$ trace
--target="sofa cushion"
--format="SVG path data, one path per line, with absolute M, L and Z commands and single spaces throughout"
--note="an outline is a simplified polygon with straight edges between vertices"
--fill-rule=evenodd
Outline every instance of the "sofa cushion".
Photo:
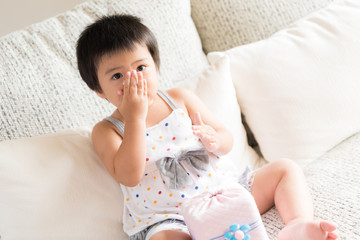
M 360 235 L 360 228 L 356 227 L 360 225 L 359 213 L 360 213 L 359 195 L 360 191 L 360 175 L 355 172 L 360 166 L 360 133 L 357 133 L 344 141 L 312 163 L 305 167 L 304 171 L 313 200 L 314 210 L 314 219 L 322 219 L 334 221 L 339 229 L 340 239 L 357 239 Z M 277 210 L 274 206 L 273 208 L 261 216 L 270 239 L 271 240 L 276 240 L 279 232 L 285 226 Z
M 236 166 L 238 172 L 242 172 L 248 165 L 254 167 L 259 162 L 259 158 L 253 149 L 248 144 L 246 133 L 241 121 L 241 115 L 239 105 L 238 106 L 235 90 L 232 81 L 230 70 L 230 62 L 228 57 L 224 56 L 213 63 L 210 67 L 206 68 L 198 78 L 198 83 L 196 87 L 195 92 L 202 100 L 211 112 L 232 132 L 234 140 L 232 149 L 225 158 L 229 158 Z
M 279 30 L 284 28 L 294 21 L 299 19 L 318 9 L 327 6 L 332 0 L 263 0 L 231 0 L 227 1 L 191 0 L 192 16 L 198 30 L 202 43 L 205 52 L 222 51 L 241 45 L 264 39 L 270 36 Z
M 357 133 L 344 141 L 322 156 L 316 161 L 308 165 L 304 170 L 311 193 L 314 199 L 314 215 L 316 219 L 330 219 L 335 221 L 339 229 L 340 239 L 357 239 L 360 235 L 360 220 L 359 216 L 360 210 L 360 206 L 359 202 L 360 198 L 360 176 L 355 169 L 360 169 L 360 133 Z
M 77 69 L 75 50 L 75 45 L 79 35 L 86 26 L 102 16 L 117 13 L 129 13 L 137 15 L 142 18 L 144 22 L 155 34 L 159 43 L 161 63 L 159 85 L 163 88 L 173 87 L 189 80 L 193 76 L 199 74 L 208 64 L 202 49 L 199 37 L 190 15 L 190 1 L 172 1 L 162 0 L 154 2 L 143 0 L 90 0 L 62 14 L 0 38 L 0 106 L 1 112 L 0 121 L 4 127 L 0 127 L 0 140 L 39 135 L 75 127 L 91 125 L 111 113 L 114 107 L 92 93 L 82 81 Z
M 360 131 L 360 95 L 358 91 L 360 84 L 359 78 L 360 46 L 357 41 L 360 37 L 360 3 L 356 0 L 347 0 L 334 3 L 277 33 L 270 38 L 259 42 L 234 48 L 223 53 L 212 53 L 209 57 L 215 59 L 224 54 L 230 55 L 232 75 L 236 90 L 239 103 L 266 159 L 271 161 L 284 157 L 290 158 L 304 164 L 319 157 L 334 146 L 353 134 Z
M 92 146 L 89 129 L 76 129 L 43 136 L 0 142 L 0 222 L 1 238 L 6 239 L 110 239 L 126 239 L 122 229 L 123 196 L 119 184 L 111 177 L 94 151 Z

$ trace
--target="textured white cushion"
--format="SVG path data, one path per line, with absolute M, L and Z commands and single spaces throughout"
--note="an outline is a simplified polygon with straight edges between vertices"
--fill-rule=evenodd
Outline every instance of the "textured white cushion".
M 303 17 L 316 10 L 326 6 L 334 0 L 249 0 L 229 0 L 225 1 L 203 0 L 191 0 L 192 13 L 192 17 L 197 27 L 202 43 L 204 49 L 206 53 L 213 51 L 223 51 L 241 45 L 253 42 L 267 38 L 277 31 L 286 27 L 294 21 Z
M 24 30 L 19 31 L 0 38 L 0 111 L 0 121 L 3 127 L 0 128 L 0 140 L 39 135 L 75 127 L 92 125 L 112 112 L 113 106 L 98 97 L 88 89 L 82 81 L 78 72 L 75 53 L 75 44 L 81 31 L 89 24 L 104 15 L 119 13 L 129 13 L 137 15 L 142 18 L 144 22 L 155 34 L 159 43 L 161 63 L 159 84 L 163 88 L 173 87 L 189 80 L 193 76 L 200 73 L 208 64 L 205 55 L 202 50 L 200 39 L 190 15 L 190 0 L 178 1 L 161 0 L 152 2 L 145 0 L 90 0 L 65 13 L 28 27 Z
M 300 163 L 304 163 L 317 158 L 346 138 L 360 131 L 360 83 L 359 79 L 360 73 L 360 2 L 356 0 L 346 0 L 331 4 L 326 8 L 308 16 L 266 40 L 228 50 L 226 54 L 230 56 L 232 75 L 241 109 L 245 115 L 248 123 L 254 134 L 266 159 L 271 161 L 284 157 L 292 158 Z M 212 53 L 209 57 L 214 60 L 225 53 Z
M 43 136 L 0 142 L 0 233 L 2 239 L 85 239 L 127 239 L 122 230 L 123 197 L 120 186 L 108 173 L 94 151 L 90 138 L 90 131 L 86 129 L 80 129 Z
M 356 169 L 360 169 L 360 132 L 347 139 L 306 167 L 304 171 L 312 195 L 314 206 L 314 219 L 325 219 L 333 221 L 337 224 L 341 240 L 358 239 L 360 235 L 360 228 L 355 226 L 360 226 L 360 220 L 359 216 L 360 212 L 359 196 L 360 190 L 360 175 L 356 173 Z M 270 240 L 278 240 L 277 236 L 280 230 L 284 227 L 284 223 L 275 207 L 274 207 L 266 213 L 261 215 Z
M 233 134 L 234 140 L 232 151 L 227 155 L 237 167 L 239 171 L 243 171 L 247 165 L 254 166 L 258 160 L 258 156 L 252 148 L 248 144 L 246 133 L 241 121 L 240 109 L 237 102 L 235 90 L 232 81 L 230 70 L 230 65 L 229 58 L 225 56 L 214 62 L 211 66 L 204 70 L 202 74 L 199 77 L 195 92 L 203 101 L 212 112 Z

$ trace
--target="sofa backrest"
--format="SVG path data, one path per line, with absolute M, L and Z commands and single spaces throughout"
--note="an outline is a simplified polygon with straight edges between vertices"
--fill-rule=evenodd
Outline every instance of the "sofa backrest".
M 288 25 L 312 12 L 325 7 L 335 0 L 249 0 L 229 0 L 225 1 L 211 0 L 191 0 L 192 16 L 194 22 L 198 30 L 205 53 L 216 51 L 223 51 L 237 46 L 246 44 L 265 39 L 269 37 L 276 32 L 288 26 Z
M 118 13 L 130 13 L 139 16 L 143 21 L 154 33 L 158 40 L 160 51 L 161 63 L 159 84 L 161 88 L 170 88 L 190 81 L 207 66 L 207 61 L 202 49 L 200 40 L 190 15 L 190 0 L 173 1 L 163 0 L 156 1 L 136 0 L 131 1 L 123 0 L 90 0 L 64 13 L 51 18 L 0 38 L 0 101 L 1 117 L 0 140 L 35 136 L 81 126 L 90 126 L 110 114 L 114 107 L 94 94 L 82 81 L 78 72 L 75 53 L 75 46 L 79 35 L 86 26 L 102 16 Z
M 141 17 L 146 25 L 154 32 L 159 42 L 161 62 L 159 86 L 164 89 L 180 85 L 195 86 L 196 76 L 208 65 L 204 52 L 218 51 L 266 38 L 279 29 L 314 10 L 325 6 L 334 0 L 308 0 L 298 1 L 292 0 L 250 1 L 240 0 L 224 1 L 190 0 L 173 1 L 163 0 L 156 1 L 138 0 L 90 0 L 64 13 L 0 38 L 0 141 L 17 138 L 35 136 L 81 126 L 90 126 L 111 113 L 114 107 L 98 97 L 85 86 L 78 73 L 75 52 L 75 45 L 79 35 L 86 26 L 102 16 L 117 13 L 130 13 Z

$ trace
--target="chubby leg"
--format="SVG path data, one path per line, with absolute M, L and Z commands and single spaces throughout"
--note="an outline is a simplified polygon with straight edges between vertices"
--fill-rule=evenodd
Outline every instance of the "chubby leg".
M 275 204 L 285 224 L 297 218 L 313 219 L 313 209 L 312 200 L 302 171 L 295 163 L 290 160 L 283 159 L 278 161 L 272 162 L 259 169 L 256 174 L 252 188 L 252 194 L 254 197 L 259 210 L 261 214 L 265 213 L 267 211 Z
M 191 240 L 191 238 L 189 234 L 178 230 L 164 230 L 166 231 L 162 231 L 155 234 L 149 239 L 151 240 Z
M 299 239 L 316 240 L 336 239 L 337 235 L 335 231 L 336 227 L 333 223 L 325 221 L 313 221 L 313 208 L 312 199 L 305 180 L 302 170 L 292 160 L 283 159 L 268 164 L 258 170 L 252 188 L 252 194 L 260 212 L 262 214 L 269 210 L 274 204 L 279 212 L 286 226 L 279 234 L 279 240 L 295 240 Z

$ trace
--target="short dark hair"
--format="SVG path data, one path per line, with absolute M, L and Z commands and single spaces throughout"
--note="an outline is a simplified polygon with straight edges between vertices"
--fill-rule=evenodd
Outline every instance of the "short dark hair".
M 147 47 L 158 70 L 160 67 L 159 51 L 157 41 L 154 35 L 149 28 L 142 24 L 140 18 L 130 15 L 122 14 L 102 17 L 91 25 L 87 26 L 80 36 L 77 42 L 76 51 L 78 67 L 81 76 L 90 89 L 102 92 L 97 75 L 97 70 L 99 62 L 104 55 L 113 53 L 117 51 L 132 51 L 134 48 L 136 43 Z

